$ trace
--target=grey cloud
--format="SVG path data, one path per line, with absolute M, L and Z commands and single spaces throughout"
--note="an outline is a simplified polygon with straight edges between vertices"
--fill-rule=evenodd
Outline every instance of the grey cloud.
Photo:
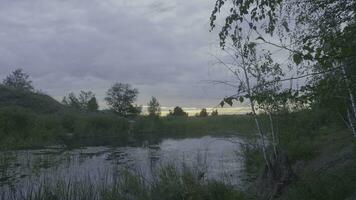
M 205 106 L 215 105 L 218 98 L 227 92 L 218 87 L 211 87 L 201 81 L 209 79 L 222 78 L 217 69 L 214 73 L 208 72 L 211 58 L 206 51 L 217 36 L 209 33 L 208 21 L 212 2 L 202 1 L 180 1 L 176 0 L 156 1 L 94 0 L 90 2 L 86 0 L 68 1 L 53 0 L 49 1 L 39 0 L 28 1 L 14 0 L 3 0 L 0 9 L 0 73 L 0 79 L 17 67 L 21 67 L 32 76 L 35 86 L 58 98 L 72 91 L 92 89 L 102 99 L 107 88 L 115 81 L 126 82 L 140 89 L 139 104 L 146 104 L 150 96 L 158 96 L 164 105 Z

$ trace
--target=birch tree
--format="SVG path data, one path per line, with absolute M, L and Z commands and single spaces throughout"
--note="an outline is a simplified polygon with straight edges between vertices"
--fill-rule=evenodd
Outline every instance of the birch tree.
M 345 89 L 344 101 L 345 105 L 338 105 L 346 108 L 340 116 L 346 118 L 347 124 L 353 131 L 356 136 L 354 127 L 356 120 L 355 84 L 354 77 L 356 73 L 354 69 L 356 53 L 355 25 L 356 1 L 352 0 L 277 0 L 270 1 L 262 0 L 216 0 L 210 20 L 212 29 L 219 29 L 220 46 L 226 49 L 227 43 L 230 39 L 234 39 L 236 33 L 240 34 L 246 33 L 240 39 L 246 39 L 246 36 L 254 35 L 259 42 L 265 45 L 264 48 L 277 48 L 289 52 L 291 64 L 294 64 L 293 68 L 297 71 L 296 77 L 287 77 L 283 80 L 306 78 L 310 81 L 305 82 L 305 88 L 312 89 L 308 91 L 297 87 L 299 94 L 310 94 L 309 99 L 311 102 L 315 101 L 313 97 L 317 97 L 314 93 L 313 88 L 318 87 L 325 77 L 329 77 L 337 74 L 339 77 L 338 82 L 333 84 Z M 330 84 L 330 88 L 324 92 L 330 93 L 334 87 Z M 218 26 L 220 21 L 218 17 L 223 19 L 222 25 Z M 253 30 L 247 35 L 249 29 Z M 224 14 L 219 13 L 224 10 Z

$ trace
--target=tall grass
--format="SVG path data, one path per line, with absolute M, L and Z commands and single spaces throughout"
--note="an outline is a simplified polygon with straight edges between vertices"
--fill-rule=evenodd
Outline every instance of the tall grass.
M 336 162 L 330 162 L 326 164 L 322 165 L 322 168 L 315 170 L 308 169 L 300 178 L 300 179 L 291 186 L 288 190 L 284 196 L 284 199 L 292 200 L 307 199 L 339 200 L 350 199 L 350 200 L 355 199 L 356 195 L 356 161 L 355 157 L 356 153 L 356 147 L 354 142 L 354 148 L 353 152 L 348 153 L 336 158 Z
M 92 200 L 115 200 L 119 199 L 128 200 L 183 200 L 187 199 L 198 200 L 239 200 L 244 199 L 243 194 L 231 186 L 214 181 L 202 180 L 193 170 L 186 168 L 180 170 L 172 166 L 167 166 L 161 168 L 157 173 L 152 181 L 148 182 L 144 177 L 135 172 L 123 171 L 119 173 L 110 181 L 107 179 L 100 180 L 99 182 L 91 180 L 89 177 L 83 180 L 67 180 L 59 179 L 54 181 L 44 179 L 36 185 L 30 185 L 25 191 L 17 189 L 7 192 L 0 193 L 1 199 L 16 200 L 43 200 L 47 199 L 56 200 L 75 200 L 79 199 Z

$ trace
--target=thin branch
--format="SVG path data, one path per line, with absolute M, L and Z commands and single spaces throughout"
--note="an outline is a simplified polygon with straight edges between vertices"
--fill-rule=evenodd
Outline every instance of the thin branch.
M 228 83 L 232 81 L 228 81 L 214 80 L 205 80 L 205 82 L 211 83 L 215 85 L 221 84 L 229 86 L 235 88 L 233 89 L 238 89 L 238 86 L 231 83 Z

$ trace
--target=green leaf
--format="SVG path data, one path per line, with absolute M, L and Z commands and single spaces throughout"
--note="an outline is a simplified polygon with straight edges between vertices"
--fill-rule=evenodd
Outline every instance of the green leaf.
M 307 60 L 312 60 L 313 58 L 313 56 L 309 53 L 305 55 L 304 54 L 304 59 Z
M 240 98 L 239 96 L 239 100 L 242 104 L 244 100 L 244 97 L 241 96 Z
M 293 60 L 295 64 L 299 65 L 301 63 L 303 59 L 301 54 L 299 53 L 297 53 L 293 55 Z
M 228 105 L 232 106 L 233 104 L 232 99 L 230 96 L 229 98 L 225 98 L 224 100 Z
M 309 52 L 309 53 L 313 53 L 314 51 L 314 50 L 311 46 L 307 45 L 303 46 L 303 49 Z
M 221 107 L 224 107 L 225 102 L 223 101 L 221 101 L 220 104 Z

